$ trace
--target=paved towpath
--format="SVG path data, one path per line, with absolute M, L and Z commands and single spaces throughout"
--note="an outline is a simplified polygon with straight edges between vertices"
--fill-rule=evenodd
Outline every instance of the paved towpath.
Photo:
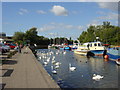
M 12 59 L 14 60 L 7 60 L 9 61 L 8 64 L 3 64 L 2 71 L 6 70 L 7 71 L 3 73 L 2 82 L 2 83 L 5 89 L 6 88 L 59 88 L 59 87 L 56 83 L 48 74 L 43 67 L 36 59 L 32 52 L 29 48 L 23 48 L 21 53 L 19 54 L 18 52 Z M 27 51 L 27 52 L 29 53 L 25 54 L 23 53 Z

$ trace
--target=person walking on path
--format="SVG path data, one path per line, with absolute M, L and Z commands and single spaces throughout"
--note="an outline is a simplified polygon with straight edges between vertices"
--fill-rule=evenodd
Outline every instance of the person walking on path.
M 18 47 L 18 52 L 21 53 L 21 48 L 19 44 Z
M 17 42 L 17 49 L 20 54 L 21 52 L 21 48 L 19 44 Z

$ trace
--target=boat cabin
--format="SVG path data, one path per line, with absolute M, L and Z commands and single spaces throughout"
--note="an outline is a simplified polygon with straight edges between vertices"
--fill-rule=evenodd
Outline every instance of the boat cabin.
M 105 48 L 102 44 L 102 43 L 98 41 L 99 42 L 91 42 L 87 44 L 88 49 L 93 50 L 104 50 Z

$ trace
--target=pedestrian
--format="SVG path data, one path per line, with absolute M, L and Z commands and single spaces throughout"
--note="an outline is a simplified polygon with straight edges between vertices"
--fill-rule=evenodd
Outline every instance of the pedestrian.
M 19 44 L 18 47 L 18 52 L 21 53 L 21 48 Z
M 17 48 L 19 53 L 21 53 L 21 48 L 19 44 L 17 42 Z

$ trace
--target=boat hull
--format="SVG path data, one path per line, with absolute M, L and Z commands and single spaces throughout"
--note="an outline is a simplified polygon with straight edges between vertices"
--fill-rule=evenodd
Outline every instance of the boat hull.
M 74 53 L 81 55 L 82 55 L 86 56 L 88 51 L 79 51 L 75 50 Z
M 90 50 L 91 52 L 95 54 L 95 56 L 103 56 L 104 50 Z
M 107 55 L 109 56 L 109 60 L 117 61 L 115 62 L 120 65 L 120 47 L 118 48 L 114 47 L 116 48 L 111 48 L 107 50 Z
M 115 55 L 108 53 L 106 54 L 110 57 L 108 58 L 114 60 L 120 59 L 120 56 L 119 55 Z

